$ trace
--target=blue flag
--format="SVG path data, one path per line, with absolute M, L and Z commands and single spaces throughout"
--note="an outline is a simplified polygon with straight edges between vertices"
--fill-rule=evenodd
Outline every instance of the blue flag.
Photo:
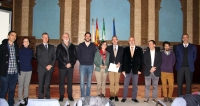
M 113 36 L 116 36 L 115 25 L 115 19 L 113 19 Z

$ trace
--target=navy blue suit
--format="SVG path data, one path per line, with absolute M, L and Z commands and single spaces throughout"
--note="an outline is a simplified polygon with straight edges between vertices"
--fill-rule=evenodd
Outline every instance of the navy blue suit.
M 182 94 L 182 86 L 184 78 L 185 76 L 186 84 L 186 94 L 190 94 L 191 92 L 191 87 L 193 75 L 194 69 L 195 71 L 194 64 L 194 63 L 196 59 L 196 55 L 197 49 L 196 51 L 196 46 L 192 44 L 188 44 L 188 46 L 186 48 L 182 45 L 184 44 L 180 44 L 176 46 L 176 61 L 177 59 L 176 65 L 177 75 L 178 91 L 178 96 L 181 96 Z
M 195 45 L 189 43 L 188 48 L 188 62 L 189 68 L 191 72 L 194 72 L 195 68 L 194 67 L 194 63 L 196 59 L 196 52 L 197 50 Z M 183 51 L 184 47 L 183 44 L 180 44 L 176 46 L 176 61 L 177 59 L 176 66 L 176 70 L 179 71 L 181 67 L 183 58 Z

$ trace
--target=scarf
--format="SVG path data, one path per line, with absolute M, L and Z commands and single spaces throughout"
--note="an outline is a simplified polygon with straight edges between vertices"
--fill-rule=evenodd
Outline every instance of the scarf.
M 100 55 L 103 61 L 105 62 L 106 60 L 106 55 L 107 51 L 102 52 L 104 51 L 102 49 L 98 52 L 100 52 Z

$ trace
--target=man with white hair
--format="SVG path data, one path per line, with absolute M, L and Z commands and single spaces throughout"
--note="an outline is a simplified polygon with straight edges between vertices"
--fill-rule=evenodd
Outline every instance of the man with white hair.
M 76 62 L 77 58 L 77 52 L 75 47 L 70 41 L 70 37 L 68 33 L 64 33 L 62 36 L 63 42 L 61 43 L 57 46 L 56 55 L 58 63 L 59 71 L 59 90 L 60 96 L 59 101 L 63 101 L 64 95 L 64 93 L 65 89 L 64 91 L 65 78 L 67 75 L 67 90 L 68 98 L 70 101 L 74 101 L 72 94 L 72 86 L 73 74 L 74 66 Z

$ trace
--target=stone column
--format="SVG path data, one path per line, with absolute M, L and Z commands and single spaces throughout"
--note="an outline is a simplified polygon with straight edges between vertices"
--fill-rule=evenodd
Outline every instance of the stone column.
M 72 0 L 65 0 L 65 7 L 64 20 L 64 32 L 63 33 L 67 32 L 68 33 L 69 33 L 71 37 L 71 16 L 72 4 Z
M 137 14 L 135 15 L 134 16 L 134 30 L 135 44 L 137 45 L 141 45 L 141 0 L 133 0 L 135 1 L 134 5 L 135 9 L 134 10 L 134 14 Z
M 155 40 L 155 0 L 148 0 L 148 40 Z
M 192 43 L 193 43 L 193 0 L 187 0 L 187 32 L 189 35 L 189 42 Z
M 21 36 L 30 36 L 28 35 L 29 33 L 28 34 L 29 28 L 29 0 L 22 0 L 22 12 L 21 16 L 22 14 L 21 21 Z
M 86 31 L 86 0 L 79 0 L 79 22 L 78 37 L 78 43 L 80 43 L 84 41 L 84 35 Z

